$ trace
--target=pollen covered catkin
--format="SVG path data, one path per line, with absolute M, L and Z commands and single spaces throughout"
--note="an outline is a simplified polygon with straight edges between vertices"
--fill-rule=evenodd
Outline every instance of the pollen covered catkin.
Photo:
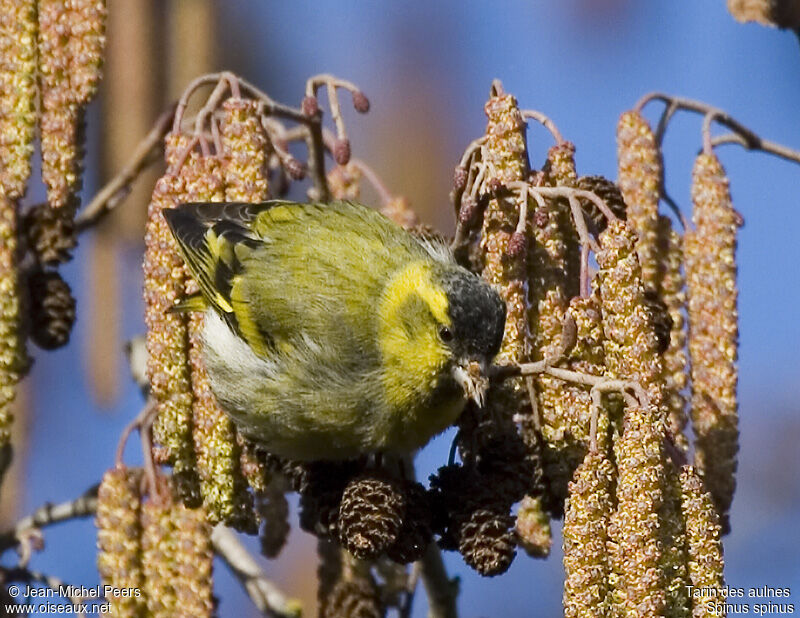
M 265 200 L 270 196 L 266 169 L 268 141 L 266 133 L 261 123 L 258 101 L 235 98 L 229 98 L 223 103 L 220 130 L 220 137 L 223 150 L 224 161 L 225 199 L 229 201 L 235 201 L 257 203 Z
M 172 465 L 181 497 L 196 505 L 199 498 L 195 468 L 194 444 L 192 438 L 192 390 L 189 372 L 187 320 L 184 314 L 169 311 L 176 301 L 183 297 L 186 284 L 186 271 L 175 241 L 162 214 L 162 209 L 177 207 L 185 192 L 185 178 L 169 171 L 157 181 L 149 207 L 145 234 L 144 277 L 145 322 L 147 327 L 148 375 L 152 395 L 158 404 L 158 412 L 153 427 L 154 440 L 164 451 L 164 459 Z M 165 139 L 165 155 L 167 164 L 171 166 L 176 164 L 189 142 L 189 137 L 171 132 Z
M 685 238 L 686 269 L 689 301 L 688 306 L 692 388 L 692 420 L 696 441 L 695 464 L 714 500 L 724 531 L 729 528 L 727 516 L 735 488 L 736 457 L 738 449 L 738 406 L 736 394 L 738 377 L 737 365 L 738 349 L 737 270 L 735 258 L 738 215 L 733 208 L 725 172 L 715 154 L 702 154 L 697 157 L 693 171 L 692 190 L 694 229 L 687 232 Z
M 0 0 L 0 184 L 5 199 L 16 199 L 22 197 L 30 172 L 30 158 L 32 154 L 36 115 L 36 70 L 37 2 L 33 0 Z
M 608 585 L 610 574 L 606 544 L 609 521 L 613 508 L 616 471 L 602 448 L 595 452 L 588 452 L 585 458 L 575 471 L 574 478 L 569 484 L 569 496 L 565 508 L 563 532 L 563 559 L 565 574 L 563 601 L 565 618 L 587 618 L 591 616 L 601 617 L 608 616 Z
M 98 557 L 97 564 L 102 584 L 120 590 L 141 591 L 143 586 L 141 533 L 140 516 L 141 505 L 140 486 L 141 476 L 139 472 L 120 466 L 106 472 L 99 486 L 96 517 Z M 111 595 L 105 599 L 111 606 L 104 615 L 119 618 L 137 618 L 144 614 L 144 597 L 131 595 Z
M 623 113 L 617 127 L 618 171 L 618 183 L 627 207 L 627 220 L 637 236 L 636 251 L 638 255 L 645 289 L 654 289 L 658 271 L 657 242 L 658 210 L 662 172 L 661 154 L 654 135 L 647 122 L 636 110 Z
M 238 529 L 256 533 L 252 496 L 247 490 L 247 482 L 242 473 L 240 461 L 240 449 L 236 436 L 236 430 L 232 421 L 219 406 L 213 394 L 203 360 L 202 345 L 203 313 L 191 313 L 189 321 L 189 361 L 191 369 L 191 382 L 194 395 L 193 408 L 193 434 L 197 466 L 203 502 L 212 523 L 224 522 Z M 225 198 L 225 185 L 220 161 L 214 157 L 202 156 L 193 150 L 179 173 L 186 180 L 184 202 L 222 202 Z M 185 292 L 190 293 L 196 291 L 196 283 L 190 279 Z
M 662 378 L 667 418 L 667 428 L 675 445 L 686 453 L 689 446 L 685 431 L 688 419 L 686 408 L 686 399 L 682 392 L 687 385 L 688 354 L 686 349 L 687 333 L 686 321 L 684 315 L 686 308 L 686 281 L 682 269 L 684 258 L 683 238 L 673 227 L 669 218 L 661 214 L 658 224 L 659 259 L 661 263 L 661 268 L 658 278 L 658 294 L 666 306 L 671 322 L 668 345 L 662 356 Z
M 662 563 L 663 546 L 660 535 L 659 513 L 663 506 L 665 480 L 663 443 L 664 431 L 660 383 L 661 367 L 653 325 L 644 305 L 644 292 L 635 245 L 636 233 L 623 221 L 613 221 L 600 236 L 600 250 L 597 259 L 600 269 L 598 277 L 603 316 L 606 375 L 610 378 L 637 381 L 646 392 L 647 402 L 627 402 L 618 431 L 622 433 L 615 441 L 613 447 L 618 473 L 616 492 L 617 507 L 610 519 L 608 548 L 612 574 L 610 579 L 612 590 L 610 600 L 613 612 L 628 616 L 661 616 L 666 608 L 666 594 Z
M 692 595 L 692 617 L 703 618 L 710 615 L 725 615 L 716 608 L 709 608 L 708 604 L 718 605 L 725 602 L 724 590 L 722 546 L 720 538 L 721 530 L 718 516 L 710 496 L 703 484 L 703 480 L 693 466 L 684 466 L 680 473 L 681 497 L 681 506 L 686 525 L 686 539 L 689 558 L 688 569 L 690 583 L 697 589 L 704 591 L 715 590 L 716 594 L 706 592 L 699 596 Z

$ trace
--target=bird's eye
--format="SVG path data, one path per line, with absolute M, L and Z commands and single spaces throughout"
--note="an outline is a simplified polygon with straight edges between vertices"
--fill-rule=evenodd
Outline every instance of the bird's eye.
M 453 337 L 452 331 L 446 326 L 442 326 L 439 330 L 439 334 L 442 341 L 447 342 L 452 341 Z

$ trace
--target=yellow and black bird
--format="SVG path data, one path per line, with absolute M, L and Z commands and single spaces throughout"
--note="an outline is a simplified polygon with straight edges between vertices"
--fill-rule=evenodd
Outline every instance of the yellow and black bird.
M 203 354 L 214 395 L 245 435 L 279 456 L 300 460 L 345 459 L 376 452 L 408 453 L 422 446 L 456 420 L 469 396 L 481 405 L 488 384 L 487 369 L 499 349 L 503 335 L 506 306 L 489 284 L 455 263 L 449 249 L 439 241 L 412 235 L 374 210 L 355 203 L 310 204 L 274 201 L 257 204 L 231 203 L 187 204 L 163 212 L 201 293 L 182 302 L 178 310 L 204 310 Z

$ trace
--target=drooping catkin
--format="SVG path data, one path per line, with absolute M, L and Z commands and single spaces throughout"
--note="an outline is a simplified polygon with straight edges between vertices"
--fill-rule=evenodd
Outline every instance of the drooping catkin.
M 663 546 L 660 535 L 659 513 L 663 502 L 664 470 L 664 456 L 662 451 L 663 433 L 659 431 L 660 422 L 652 406 L 628 405 L 624 414 L 622 435 L 613 443 L 618 472 L 616 491 L 617 507 L 611 516 L 608 531 L 608 551 L 612 574 L 610 579 L 612 590 L 610 601 L 614 611 L 626 617 L 661 616 L 666 609 L 666 585 L 662 567 Z
M 42 177 L 47 188 L 48 203 L 54 208 L 68 208 L 72 212 L 77 209 L 80 190 L 84 108 L 96 91 L 99 80 L 105 36 L 105 3 L 99 0 L 76 0 L 69 4 L 60 0 L 40 0 L 38 5 L 39 25 L 38 47 L 41 101 L 40 127 L 41 131 Z
M 627 207 L 627 220 L 637 235 L 636 249 L 641 267 L 643 281 L 646 289 L 654 289 L 658 272 L 657 241 L 658 209 L 662 171 L 661 154 L 654 135 L 648 123 L 639 112 L 629 111 L 622 114 L 617 127 L 618 173 L 618 183 Z
M 682 469 L 680 475 L 682 513 L 685 521 L 688 556 L 688 571 L 690 584 L 702 595 L 692 595 L 692 617 L 697 618 L 704 618 L 711 615 L 724 616 L 718 607 L 712 609 L 709 605 L 719 606 L 725 602 L 723 570 L 724 566 L 719 519 L 711 496 L 704 486 L 703 480 L 695 467 L 686 465 Z
M 515 233 L 520 215 L 520 206 L 516 197 L 496 194 L 491 196 L 485 209 L 479 250 L 482 257 L 482 277 L 496 288 L 506 304 L 506 317 L 503 341 L 495 362 L 521 362 L 527 359 L 529 349 L 528 304 L 526 280 L 524 238 L 522 250 L 509 251 L 511 240 L 520 236 Z M 514 181 L 522 181 L 527 176 L 528 168 L 524 120 L 513 96 L 503 93 L 500 85 L 495 83 L 484 109 L 488 119 L 484 143 L 480 151 L 485 174 L 483 186 L 490 188 Z M 487 431 L 473 431 L 470 438 L 479 446 L 493 434 L 513 431 L 512 418 L 514 414 L 528 411 L 527 394 L 523 379 L 515 378 L 491 385 L 482 415 L 488 422 Z
M 665 585 L 666 601 L 666 618 L 689 618 L 691 614 L 691 602 L 687 587 L 690 583 L 688 573 L 688 555 L 686 527 L 681 508 L 681 487 L 680 470 L 668 457 L 665 461 L 665 480 L 663 502 L 659 513 L 661 541 L 662 545 L 661 564 Z
M 515 530 L 518 545 L 531 557 L 542 558 L 549 556 L 552 545 L 552 533 L 550 515 L 545 507 L 544 501 L 542 496 L 525 495 L 522 500 L 516 513 Z
M 683 314 L 686 309 L 686 282 L 682 269 L 684 258 L 683 238 L 673 227 L 669 218 L 661 214 L 658 224 L 659 257 L 661 264 L 661 268 L 658 279 L 658 293 L 665 305 L 672 322 L 668 346 L 662 356 L 662 378 L 667 417 L 667 428 L 675 445 L 685 452 L 688 450 L 688 440 L 685 434 L 685 429 L 688 419 L 686 408 L 686 399 L 682 391 L 687 385 L 687 374 L 688 356 L 686 348 L 686 321 Z
M 286 496 L 286 480 L 280 475 L 275 474 L 263 491 L 256 493 L 256 503 L 255 507 L 260 521 L 259 539 L 262 554 L 268 558 L 277 557 L 287 540 L 290 532 L 289 515 L 289 506 Z
M 663 442 L 664 432 L 660 382 L 661 368 L 655 333 L 650 316 L 644 307 L 644 290 L 635 245 L 636 234 L 624 221 L 613 221 L 600 236 L 600 250 L 597 259 L 600 269 L 598 277 L 603 316 L 606 375 L 610 378 L 636 381 L 643 387 L 649 401 L 626 404 L 618 438 L 613 445 L 618 473 L 616 494 L 617 507 L 610 520 L 608 549 L 612 571 L 610 600 L 613 612 L 625 616 L 660 616 L 666 607 L 665 581 L 661 566 L 663 548 L 659 528 L 659 513 L 662 508 L 665 479 Z
M 176 615 L 179 610 L 176 590 L 175 590 L 177 566 L 176 557 L 177 539 L 171 499 L 159 499 L 152 497 L 142 505 L 141 519 L 142 533 L 141 539 L 142 551 L 143 584 L 142 589 L 146 602 L 147 615 L 153 618 L 170 618 Z
M 30 158 L 32 154 L 36 115 L 36 50 L 37 24 L 35 0 L 1 0 L 0 5 L 0 181 L 5 199 L 16 199 L 22 197 L 30 172 Z
M 168 311 L 184 295 L 186 282 L 186 271 L 175 241 L 162 214 L 162 210 L 176 207 L 185 193 L 185 177 L 169 171 L 157 181 L 149 207 L 145 236 L 144 275 L 144 294 L 148 357 L 147 371 L 152 395 L 158 403 L 158 412 L 153 428 L 155 442 L 164 449 L 165 460 L 172 464 L 178 490 L 184 500 L 196 505 L 199 497 L 195 467 L 194 443 L 192 437 L 192 390 L 189 373 L 187 320 L 184 314 Z M 165 139 L 165 157 L 168 165 L 174 165 L 190 141 L 186 135 L 170 133 Z
M 662 366 L 651 315 L 646 307 L 642 272 L 635 249 L 636 233 L 623 221 L 613 221 L 600 236 L 600 250 L 597 259 L 600 269 L 598 276 L 603 318 L 605 360 L 608 377 L 637 381 L 647 392 L 650 404 L 659 419 L 663 413 L 661 407 L 663 396 L 661 380 Z
M 606 454 L 604 447 L 595 452 L 588 452 L 585 458 L 575 471 L 574 478 L 569 484 L 569 495 L 565 508 L 563 532 L 563 542 L 565 579 L 563 601 L 565 618 L 587 618 L 591 616 L 601 618 L 609 615 L 608 601 L 610 568 L 608 563 L 607 546 L 609 521 L 614 505 L 615 479 L 616 471 Z
M 269 196 L 269 186 L 267 174 L 267 160 L 269 144 L 266 132 L 261 122 L 259 105 L 257 101 L 238 98 L 229 98 L 223 103 L 220 130 L 220 138 L 223 154 L 222 160 L 225 188 L 225 200 L 256 203 L 266 200 Z M 237 432 L 237 440 L 240 450 L 240 463 L 241 469 L 249 485 L 256 491 L 265 490 L 265 471 L 263 465 L 256 456 L 252 445 Z
M 485 280 L 498 287 L 507 307 L 504 339 L 497 358 L 497 362 L 519 362 L 525 358 L 528 328 L 524 259 L 509 255 L 508 246 L 517 225 L 519 216 L 519 205 L 514 197 L 494 196 L 485 208 L 481 244 L 485 263 L 482 275 Z M 515 98 L 511 95 L 494 93 L 484 107 L 488 120 L 485 145 L 482 150 L 483 162 L 486 167 L 485 185 L 524 180 L 528 170 L 524 123 Z
M 36 3 L 31 0 L 1 0 L 0 5 L 0 448 L 3 452 L 0 460 L 9 461 L 6 453 L 10 448 L 12 416 L 11 408 L 20 374 L 28 363 L 20 328 L 19 274 L 18 265 L 18 199 L 23 196 L 29 175 L 35 123 L 36 69 Z
M 592 409 L 589 387 L 557 380 L 557 388 L 552 399 L 553 405 L 539 407 L 542 423 L 541 432 L 546 445 L 544 450 L 545 472 L 550 489 L 556 500 L 563 502 L 567 494 L 567 485 L 573 476 L 573 471 L 584 458 L 590 439 L 590 424 Z M 603 327 L 600 304 L 597 293 L 587 298 L 575 297 L 570 301 L 566 316 L 575 324 L 575 344 L 566 357 L 566 367 L 572 370 L 596 376 L 604 375 Z
M 224 160 L 225 200 L 256 203 L 267 200 L 269 193 L 266 164 L 268 140 L 260 119 L 258 101 L 235 98 L 229 98 L 223 103 L 220 129 Z
M 204 365 L 202 347 L 203 313 L 191 313 L 189 321 L 189 361 L 193 394 L 192 431 L 194 442 L 197 471 L 200 479 L 200 487 L 208 517 L 213 523 L 224 522 L 239 529 L 256 533 L 252 496 L 247 490 L 247 482 L 242 473 L 240 459 L 241 450 L 236 438 L 236 429 L 232 421 L 219 406 L 212 392 L 209 378 Z M 225 187 L 221 163 L 218 159 L 191 152 L 179 174 L 185 179 L 185 192 L 182 198 L 188 202 L 222 202 L 225 198 Z M 185 291 L 190 294 L 196 290 L 196 284 L 190 280 Z
M 20 376 L 26 364 L 26 354 L 20 328 L 20 306 L 17 258 L 17 202 L 0 193 L 0 460 L 6 460 L 5 452 L 10 449 L 12 416 L 11 408 Z
M 685 238 L 686 275 L 688 288 L 689 344 L 692 386 L 692 420 L 696 441 L 696 465 L 714 499 L 724 531 L 729 528 L 727 516 L 735 488 L 736 456 L 738 449 L 738 407 L 736 395 L 738 375 L 736 362 L 738 357 L 737 269 L 735 258 L 738 216 L 733 208 L 725 172 L 715 154 L 702 154 L 697 157 L 693 171 L 692 190 L 694 229 L 687 231 Z
M 120 466 L 106 472 L 99 487 L 96 517 L 98 557 L 97 563 L 102 585 L 132 593 L 118 596 L 111 595 L 105 599 L 111 606 L 104 615 L 119 618 L 139 618 L 144 612 L 145 600 L 141 593 L 143 582 L 140 513 L 141 505 L 140 486 L 141 476 L 139 472 Z
M 202 508 L 194 509 L 187 508 L 183 504 L 175 503 L 172 508 L 172 520 L 175 527 L 175 550 L 173 587 L 175 591 L 177 605 L 176 618 L 209 618 L 213 615 L 214 607 L 212 584 L 212 566 L 214 555 L 211 539 L 211 527 Z
M 380 210 L 384 215 L 399 225 L 407 229 L 412 229 L 419 225 L 419 219 L 417 214 L 411 207 L 407 198 L 400 196 L 394 196 L 383 205 Z

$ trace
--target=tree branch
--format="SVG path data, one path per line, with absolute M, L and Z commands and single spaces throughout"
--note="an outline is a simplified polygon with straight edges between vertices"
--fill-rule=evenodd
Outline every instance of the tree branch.
M 233 531 L 220 523 L 212 529 L 211 540 L 215 551 L 225 562 L 240 582 L 259 611 L 278 618 L 298 618 L 301 614 L 301 607 L 299 601 L 287 598 L 278 588 L 275 584 L 268 580 L 255 560 L 241 543 Z
M 154 126 L 148 134 L 137 146 L 131 158 L 121 171 L 104 186 L 78 215 L 75 221 L 75 225 L 78 232 L 83 231 L 95 225 L 111 211 L 122 203 L 130 192 L 131 186 L 143 171 L 160 159 L 163 148 L 163 139 L 169 131 L 172 124 L 176 109 L 176 104 L 174 104 L 159 117 Z
M 457 607 L 456 603 L 459 589 L 459 580 L 455 578 L 451 579 L 446 570 L 439 547 L 434 543 L 430 543 L 424 555 L 419 563 L 423 582 L 429 602 L 429 618 L 457 618 Z

